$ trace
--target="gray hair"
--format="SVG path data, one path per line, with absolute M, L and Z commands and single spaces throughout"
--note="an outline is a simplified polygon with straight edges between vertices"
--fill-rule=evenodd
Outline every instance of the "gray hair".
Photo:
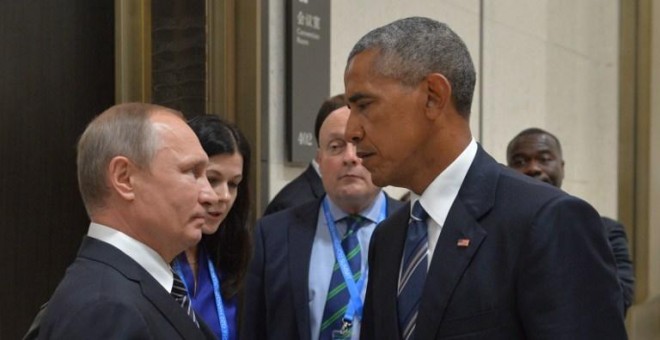
M 80 192 L 88 214 L 104 205 L 105 199 L 109 192 L 106 180 L 106 174 L 110 161 L 117 156 L 124 156 L 131 160 L 137 167 L 147 169 L 159 145 L 159 136 L 149 119 L 155 111 L 168 111 L 182 118 L 181 113 L 161 106 L 141 103 L 129 103 L 116 105 L 106 110 L 91 121 L 79 139 L 77 150 L 77 173 Z
M 414 86 L 430 73 L 441 73 L 448 79 L 452 87 L 452 98 L 459 113 L 465 117 L 469 118 L 476 79 L 476 73 L 468 50 L 462 39 L 445 24 L 428 18 L 418 17 L 412 17 L 395 21 L 387 25 L 374 29 L 361 38 L 353 48 L 349 55 L 347 65 L 356 55 L 369 49 L 376 49 L 379 53 L 379 57 L 374 66 L 375 72 L 384 76 L 398 80 L 407 86 Z

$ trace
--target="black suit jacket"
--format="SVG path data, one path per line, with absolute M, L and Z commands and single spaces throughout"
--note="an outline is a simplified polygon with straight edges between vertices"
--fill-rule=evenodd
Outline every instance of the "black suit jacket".
M 254 237 L 254 255 L 247 273 L 241 333 L 241 340 L 262 339 L 310 339 L 308 280 L 310 259 L 322 198 L 264 217 L 258 221 Z M 387 196 L 387 214 L 389 215 L 403 204 Z
M 476 157 L 449 212 L 436 246 L 423 291 L 416 324 L 416 340 L 437 339 L 626 339 L 622 310 L 621 291 L 617 281 L 613 257 L 604 234 L 599 215 L 585 202 L 537 180 L 520 174 L 497 163 L 479 146 Z M 372 237 L 369 263 L 370 267 L 361 338 L 382 340 L 400 338 L 397 314 L 397 282 L 410 209 L 401 209 L 381 224 Z M 469 239 L 468 247 L 460 246 L 458 240 Z
M 632 305 L 634 296 L 634 279 L 633 268 L 629 253 L 627 239 L 624 226 L 620 223 L 607 217 L 602 217 L 602 221 L 616 262 L 618 278 L 623 290 L 624 314 L 631 305 Z
M 314 167 L 310 164 L 305 171 L 281 189 L 279 193 L 271 200 L 263 214 L 265 216 L 273 213 L 282 210 L 319 198 L 325 194 L 321 178 L 320 177 Z
M 112 245 L 86 236 L 75 261 L 69 268 L 50 300 L 40 326 L 38 339 L 215 339 L 214 335 L 201 320 L 199 329 L 184 310 L 156 280 L 137 263 Z

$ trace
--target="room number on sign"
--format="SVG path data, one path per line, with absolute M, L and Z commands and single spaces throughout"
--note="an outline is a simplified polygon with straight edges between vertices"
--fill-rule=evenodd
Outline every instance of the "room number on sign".
M 304 132 L 300 131 L 298 137 L 298 141 L 299 145 L 312 146 L 313 144 L 313 137 L 311 132 Z

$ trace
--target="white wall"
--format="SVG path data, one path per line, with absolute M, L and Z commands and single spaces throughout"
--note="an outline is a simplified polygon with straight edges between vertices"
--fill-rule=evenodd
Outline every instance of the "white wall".
M 400 18 L 411 16 L 427 16 L 447 23 L 465 40 L 479 74 L 471 121 L 473 134 L 497 160 L 504 162 L 506 144 L 520 130 L 532 126 L 544 128 L 556 134 L 562 142 L 566 164 L 565 190 L 590 202 L 604 215 L 616 217 L 618 102 L 618 0 L 485 0 L 482 8 L 479 0 L 367 0 L 361 1 L 331 0 L 331 94 L 344 92 L 343 73 L 347 56 L 354 43 L 369 30 Z M 271 1 L 270 12 L 270 123 L 270 197 L 274 196 L 281 187 L 300 173 L 305 167 L 293 167 L 285 164 L 284 117 L 284 8 L 279 1 Z M 387 189 L 396 196 L 404 191 Z M 480 37 L 480 23 L 484 33 Z M 478 131 L 481 122 L 484 131 Z M 478 92 L 483 84 L 483 93 Z M 483 24 L 480 16 L 483 10 Z
M 269 4 L 269 54 L 269 90 L 268 99 L 270 104 L 269 109 L 269 185 L 268 197 L 272 198 L 284 185 L 301 173 L 304 168 L 290 166 L 286 164 L 285 115 L 285 51 L 286 43 L 284 34 L 285 30 L 285 9 L 283 1 L 271 0 Z
M 482 141 L 486 149 L 501 162 L 505 162 L 507 142 L 521 130 L 533 126 L 545 129 L 553 133 L 561 140 L 564 155 L 566 172 L 563 189 L 590 202 L 604 215 L 616 217 L 617 205 L 618 85 L 618 0 L 536 0 L 532 1 L 499 0 L 484 2 L 484 63 L 483 124 L 484 128 Z

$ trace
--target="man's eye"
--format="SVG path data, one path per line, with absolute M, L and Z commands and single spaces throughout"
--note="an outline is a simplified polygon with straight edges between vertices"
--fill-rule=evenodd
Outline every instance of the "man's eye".
M 542 156 L 540 159 L 541 162 L 543 163 L 547 163 L 552 161 L 553 159 L 553 157 L 549 156 Z
M 199 176 L 198 172 L 196 168 L 188 168 L 190 169 L 184 170 L 185 174 L 189 175 L 195 178 L 198 178 Z
M 332 155 L 335 155 L 341 153 L 344 149 L 346 145 L 346 143 L 341 141 L 336 141 L 330 143 L 327 148 L 328 152 Z

